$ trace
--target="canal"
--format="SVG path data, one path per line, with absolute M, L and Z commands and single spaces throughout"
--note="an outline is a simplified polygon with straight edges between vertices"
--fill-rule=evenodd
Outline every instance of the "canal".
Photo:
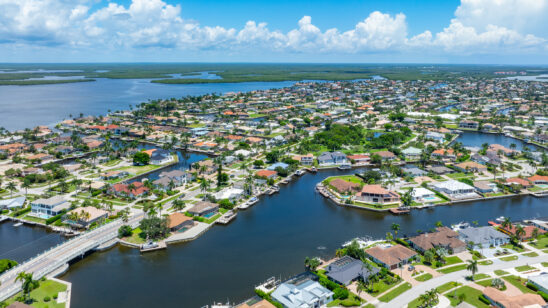
M 506 136 L 502 134 L 491 134 L 474 131 L 463 131 L 460 135 L 454 142 L 461 142 L 464 146 L 475 147 L 481 148 L 483 143 L 492 144 L 499 144 L 509 148 L 511 144 L 516 144 L 516 150 L 523 150 L 526 146 L 532 151 L 541 151 L 541 148 L 533 144 L 528 144 L 518 139 L 511 138 Z

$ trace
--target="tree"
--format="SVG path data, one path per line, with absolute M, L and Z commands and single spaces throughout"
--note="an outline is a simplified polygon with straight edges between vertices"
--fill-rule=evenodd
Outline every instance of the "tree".
M 25 179 L 22 184 L 21 187 L 25 189 L 25 196 L 26 196 L 28 192 L 28 188 L 32 187 L 31 186 L 30 181 L 26 179 Z
M 502 223 L 501 222 L 501 227 L 505 229 L 510 229 L 512 225 L 510 217 L 505 217 Z
M 474 276 L 475 274 L 478 270 L 478 261 L 476 260 L 468 260 L 466 269 L 472 273 L 471 278 L 471 280 L 474 280 Z
M 428 250 L 424 252 L 424 262 L 429 263 L 427 264 L 432 264 L 434 260 L 435 256 L 435 253 L 433 251 L 429 250 Z
M 145 218 L 141 221 L 139 226 L 142 231 L 140 234 L 140 236 L 148 240 L 158 240 L 166 237 L 170 232 L 166 218 L 154 217 Z
M 150 157 L 146 152 L 142 151 L 138 152 L 133 155 L 133 164 L 136 165 L 148 165 L 150 162 Z
M 515 234 L 520 241 L 522 241 L 523 237 L 524 235 L 525 237 L 526 233 L 522 225 L 520 224 L 518 224 L 515 229 Z
M 409 190 L 403 194 L 401 198 L 402 204 L 406 207 L 407 207 L 411 206 L 412 202 L 411 190 Z
M 174 209 L 178 211 L 183 209 L 185 207 L 185 203 L 184 200 L 178 199 L 177 199 L 173 201 L 172 206 Z
M 373 154 L 370 159 L 370 161 L 372 164 L 379 165 L 382 163 L 382 158 L 381 156 L 377 154 Z
M 397 240 L 398 231 L 400 230 L 400 225 L 396 223 L 393 223 L 391 226 L 391 230 L 395 231 L 394 232 L 394 236 Z
M 6 187 L 6 189 L 10 190 L 10 197 L 12 197 L 13 193 L 17 188 L 14 182 L 9 182 Z
M 39 286 L 39 281 L 33 279 L 33 275 L 32 273 L 20 272 L 17 276 L 15 281 L 21 281 L 22 283 L 23 296 L 25 300 L 25 302 L 29 300 L 29 296 L 31 291 L 35 289 Z
M 208 190 L 210 187 L 210 181 L 208 179 L 202 178 L 200 185 L 200 187 L 201 191 L 205 194 Z
M 312 258 L 306 257 L 304 262 L 305 268 L 308 271 L 315 271 L 320 264 L 321 266 L 321 261 L 317 258 Z
M 132 229 L 131 227 L 127 225 L 122 225 L 118 230 L 118 237 L 120 238 L 127 237 L 132 235 Z

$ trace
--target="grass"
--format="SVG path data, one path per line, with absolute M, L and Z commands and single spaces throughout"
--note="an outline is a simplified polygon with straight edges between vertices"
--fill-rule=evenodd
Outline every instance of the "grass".
M 467 266 L 466 264 L 465 264 L 456 265 L 456 266 L 445 268 L 437 271 L 444 274 L 446 274 L 458 271 L 465 270 Z
M 459 257 L 455 256 L 451 256 L 449 257 L 445 257 L 444 259 L 446 263 L 445 262 L 445 266 L 461 263 L 463 263 L 463 262 Z
M 444 293 L 454 288 L 462 285 L 461 283 L 453 281 L 446 283 L 436 288 L 440 294 L 443 293 Z
M 517 246 L 510 244 L 500 245 L 501 248 L 511 249 L 518 252 L 524 252 L 529 250 L 518 246 Z
M 495 270 L 494 273 L 498 276 L 510 275 L 508 274 L 510 273 L 503 270 Z
M 530 289 L 525 286 L 526 282 L 527 284 L 527 279 L 516 276 L 510 275 L 512 276 L 505 276 L 501 278 L 510 283 L 519 289 L 521 292 L 526 293 L 535 293 Z
M 476 280 L 480 280 L 492 277 L 487 274 L 481 273 L 479 274 L 477 274 L 473 276 L 473 280 L 476 281 Z
M 380 301 L 385 302 L 389 302 L 406 291 L 410 289 L 412 287 L 410 283 L 406 282 L 393 289 L 379 298 Z
M 27 215 L 23 217 L 22 218 L 22 219 L 33 222 L 44 224 L 46 223 L 46 220 L 44 219 L 39 218 L 28 215 Z
M 534 252 L 531 252 L 523 254 L 523 256 L 532 257 L 537 257 L 538 255 L 538 253 Z
M 456 306 L 460 303 L 459 298 L 459 294 L 464 294 L 465 298 L 464 301 L 471 305 L 475 307 L 482 308 L 486 308 L 490 307 L 479 299 L 482 294 L 482 292 L 478 290 L 468 286 L 464 286 L 452 292 L 449 292 L 446 296 L 450 301 L 452 306 Z
M 394 284 L 389 284 L 383 283 L 385 282 L 381 280 L 372 284 L 372 292 L 370 293 L 372 296 L 376 296 L 386 291 L 394 286 Z
M 510 256 L 504 257 L 499 258 L 500 260 L 508 262 L 509 261 L 514 261 L 518 259 L 518 256 L 512 255 L 514 256 Z
M 515 266 L 515 270 L 519 272 L 531 271 L 532 270 L 537 270 L 536 268 L 529 265 L 525 265 L 516 267 Z
M 414 278 L 416 280 L 422 282 L 429 280 L 434 277 L 431 275 L 433 274 L 427 273 L 425 274 L 424 274 Z
M 59 304 L 52 298 L 60 292 L 66 291 L 66 285 L 52 280 L 47 280 L 45 281 L 40 281 L 40 286 L 36 289 L 31 292 L 30 296 L 34 301 L 31 305 L 38 308 L 64 308 L 65 304 L 63 303 Z M 6 301 L 6 303 L 10 304 L 14 302 L 16 298 L 22 295 L 22 293 L 19 293 L 14 296 Z M 46 302 L 44 300 L 45 297 L 50 297 L 50 301 Z
M 111 167 L 116 165 L 120 163 L 121 161 L 121 159 L 116 159 L 109 161 L 103 164 L 103 165 L 107 167 Z
M 335 179 L 341 179 L 350 182 L 360 184 L 364 183 L 363 182 L 359 177 L 352 175 L 345 175 L 343 176 L 337 176 L 331 177 L 327 179 L 328 183 Z
M 449 178 L 454 179 L 467 178 L 474 177 L 474 175 L 472 174 L 468 174 L 461 172 L 456 173 L 446 174 Z
M 474 282 L 477 284 L 485 287 L 492 286 L 492 283 L 493 279 L 487 279 L 485 280 L 481 280 L 483 281 Z M 500 290 L 502 291 L 506 290 L 506 285 Z
M 530 243 L 530 245 L 534 246 L 534 247 L 539 249 L 548 248 L 548 237 L 546 236 L 543 237 L 534 242 Z
M 140 228 L 137 228 L 132 231 L 132 236 L 124 238 L 124 240 L 130 243 L 137 244 L 143 244 L 145 243 L 145 239 L 142 238 L 138 235 L 142 232 Z
M 350 291 L 348 298 L 343 300 L 337 299 L 327 304 L 327 307 L 342 307 L 340 306 L 347 307 L 353 307 L 358 306 L 362 303 L 362 299 L 358 297 L 358 296 L 351 292 Z
M 484 260 L 486 261 L 481 261 L 477 263 L 480 265 L 489 265 L 493 264 L 493 261 L 491 260 Z

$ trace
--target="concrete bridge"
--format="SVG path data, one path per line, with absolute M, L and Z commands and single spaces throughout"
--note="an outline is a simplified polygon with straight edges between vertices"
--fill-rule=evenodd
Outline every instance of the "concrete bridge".
M 119 227 L 125 224 L 135 228 L 144 217 L 144 214 L 139 214 L 130 217 L 127 223 L 119 219 L 70 239 L 18 265 L 0 276 L 0 301 L 3 301 L 21 291 L 22 282 L 16 280 L 17 276 L 20 272 L 33 273 L 33 279 L 37 280 L 63 267 L 67 266 L 69 262 L 75 258 L 84 256 L 85 253 L 99 248 L 117 239 Z

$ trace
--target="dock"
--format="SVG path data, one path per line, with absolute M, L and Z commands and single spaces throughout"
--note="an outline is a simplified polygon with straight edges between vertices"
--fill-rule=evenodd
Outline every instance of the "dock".
M 225 224 L 225 225 L 232 221 L 237 215 L 237 213 L 231 210 L 229 210 L 214 222 L 221 224 Z
M 392 214 L 396 215 L 409 214 L 410 212 L 411 211 L 407 208 L 392 208 L 389 210 Z
M 145 252 L 149 252 L 159 250 L 168 248 L 165 242 L 166 241 L 159 241 L 156 246 L 147 247 L 146 248 L 144 244 L 140 246 L 140 251 L 141 253 Z
M 0 222 L 2 222 L 9 219 L 7 218 L 9 217 L 4 216 L 0 216 Z

